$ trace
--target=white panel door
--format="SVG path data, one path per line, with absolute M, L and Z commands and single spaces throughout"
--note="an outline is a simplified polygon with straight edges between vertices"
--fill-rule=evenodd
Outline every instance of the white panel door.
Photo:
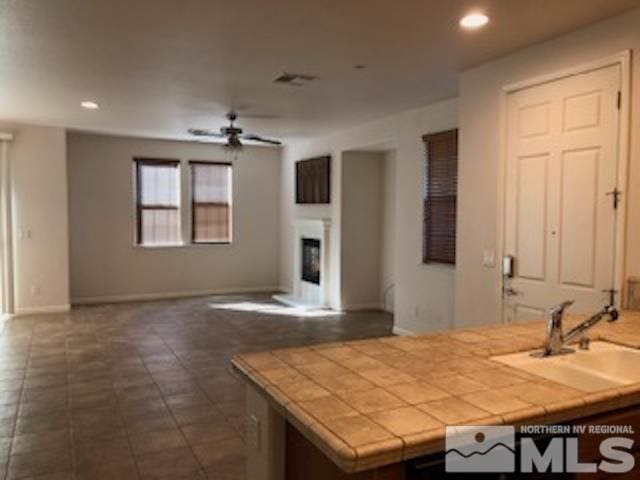
M 617 187 L 618 128 L 619 122 L 618 95 L 621 74 L 619 66 L 611 66 L 510 93 L 507 100 L 507 145 L 505 213 L 505 255 L 513 255 L 515 259 L 514 277 L 509 282 L 516 294 L 504 296 L 504 313 L 507 321 L 540 318 L 550 306 L 568 299 L 576 300 L 571 312 L 589 312 L 599 310 L 609 302 L 609 294 L 602 291 L 612 289 L 614 284 L 615 232 L 616 211 L 613 207 L 613 196 L 607 194 Z

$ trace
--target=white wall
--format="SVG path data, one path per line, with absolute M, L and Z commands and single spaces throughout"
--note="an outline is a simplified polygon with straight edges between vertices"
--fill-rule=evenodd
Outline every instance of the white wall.
M 12 174 L 12 201 L 14 268 L 14 293 L 16 313 L 29 313 L 69 309 L 69 274 L 66 151 L 65 130 L 58 128 L 20 126 L 6 129 L 15 135 L 9 147 L 9 158 Z
M 482 267 L 482 249 L 497 249 L 501 235 L 499 231 L 498 206 L 502 185 L 499 175 L 501 90 L 504 85 L 589 62 L 614 54 L 625 49 L 633 49 L 636 54 L 640 49 L 640 8 L 619 16 L 524 50 L 466 72 L 460 78 L 460 139 L 457 260 L 455 315 L 457 325 L 480 324 L 494 322 L 500 318 L 500 295 L 501 281 L 499 268 L 490 269 Z M 628 188 L 622 185 L 622 190 L 628 193 L 627 274 L 637 276 L 640 272 L 640 130 L 640 62 L 636 60 L 633 64 L 630 177 Z
M 291 288 L 293 238 L 292 219 L 303 217 L 327 216 L 333 220 L 331 248 L 340 248 L 340 208 L 341 202 L 340 181 L 342 152 L 380 145 L 396 151 L 396 188 L 395 223 L 397 232 L 395 246 L 395 325 L 400 329 L 416 332 L 450 328 L 453 316 L 454 284 L 455 270 L 447 267 L 426 266 L 421 263 L 422 211 L 424 152 L 421 137 L 427 133 L 450 129 L 457 127 L 457 100 L 448 100 L 422 108 L 387 117 L 332 135 L 289 144 L 284 150 L 282 174 L 282 198 L 281 285 Z M 332 204 L 328 206 L 302 206 L 294 204 L 294 161 L 324 154 L 332 154 Z M 338 279 L 334 284 L 331 301 L 332 306 L 340 306 L 340 288 Z
M 189 208 L 187 160 L 227 160 L 223 147 L 207 144 L 68 133 L 68 148 L 71 251 L 71 294 L 74 302 L 153 297 L 159 294 L 175 295 L 202 292 L 264 290 L 275 289 L 278 284 L 278 266 L 280 154 L 278 149 L 262 147 L 245 147 L 233 166 L 234 216 L 234 232 L 232 245 L 186 245 L 181 247 L 149 248 L 134 246 L 135 213 L 132 174 L 133 156 L 182 159 L 183 208 Z
M 342 159 L 341 228 L 341 301 L 344 309 L 380 308 L 382 303 L 380 293 L 380 280 L 382 257 L 382 214 L 384 202 L 383 195 L 383 168 L 384 156 L 382 152 L 364 152 L 350 151 L 343 153 Z

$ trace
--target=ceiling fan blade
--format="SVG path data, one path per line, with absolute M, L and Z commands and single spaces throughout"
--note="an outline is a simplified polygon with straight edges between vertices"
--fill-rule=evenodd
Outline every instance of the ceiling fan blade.
M 270 114 L 250 113 L 240 112 L 240 116 L 244 119 L 269 120 L 277 119 L 281 119 L 282 115 Z
M 266 143 L 274 145 L 281 145 L 282 143 L 281 141 L 270 139 L 264 138 L 257 135 L 249 134 L 245 134 L 240 136 L 243 140 L 255 141 L 257 142 Z
M 192 135 L 197 136 L 207 136 L 212 137 L 225 138 L 226 136 L 218 132 L 206 129 L 198 129 L 192 128 L 187 131 Z

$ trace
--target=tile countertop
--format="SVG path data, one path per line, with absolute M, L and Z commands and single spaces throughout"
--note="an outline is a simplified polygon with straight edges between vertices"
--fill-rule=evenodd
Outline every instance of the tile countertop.
M 504 325 L 495 325 L 408 337 L 390 337 L 237 355 L 232 362 L 236 371 L 265 395 L 274 408 L 345 472 L 362 471 L 444 450 L 444 428 L 446 424 L 489 424 L 558 423 L 640 403 L 640 383 L 588 393 L 494 362 L 488 357 L 538 348 L 544 343 L 545 329 L 544 321 Z M 640 312 L 625 311 L 616 323 L 602 322 L 591 330 L 587 336 L 640 349 Z M 583 318 L 568 316 L 565 321 L 567 329 Z

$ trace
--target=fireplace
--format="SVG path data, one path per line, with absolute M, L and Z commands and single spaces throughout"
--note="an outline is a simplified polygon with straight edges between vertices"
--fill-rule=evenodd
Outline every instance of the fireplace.
M 292 287 L 290 292 L 274 295 L 275 299 L 285 304 L 299 308 L 323 308 L 332 307 L 330 300 L 331 284 L 333 276 L 331 268 L 331 220 L 326 218 L 299 218 L 294 221 L 293 225 L 294 229 L 293 233 L 291 259 L 291 279 Z
M 321 263 L 320 252 L 321 243 L 319 239 L 306 238 L 302 238 L 302 247 L 301 251 L 302 255 L 302 261 L 301 276 L 302 280 L 313 284 L 320 285 L 320 267 Z

